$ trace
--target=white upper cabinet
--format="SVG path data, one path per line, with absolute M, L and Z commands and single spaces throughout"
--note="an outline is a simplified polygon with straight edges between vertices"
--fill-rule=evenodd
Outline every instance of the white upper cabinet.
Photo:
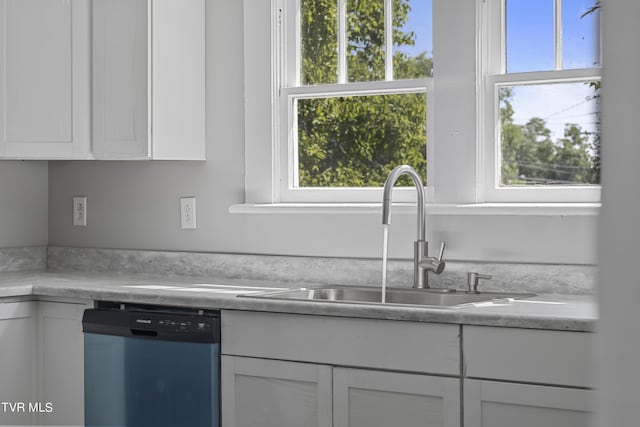
M 0 0 L 0 130 L 0 158 L 25 159 L 146 159 L 205 160 L 205 0 Z
M 93 154 L 100 159 L 160 159 L 205 160 L 205 0 L 94 0 L 92 25 L 93 97 Z
M 0 0 L 0 108 L 0 158 L 56 159 L 63 158 L 77 159 L 90 158 L 90 114 L 89 0 Z

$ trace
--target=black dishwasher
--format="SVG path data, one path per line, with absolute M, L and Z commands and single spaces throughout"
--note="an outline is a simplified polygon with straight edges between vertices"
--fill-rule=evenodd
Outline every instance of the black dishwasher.
M 83 317 L 85 373 L 85 426 L 164 427 L 186 426 L 193 427 L 218 427 L 220 423 L 220 317 L 219 311 L 162 307 L 149 305 L 99 302 L 94 309 L 86 310 Z

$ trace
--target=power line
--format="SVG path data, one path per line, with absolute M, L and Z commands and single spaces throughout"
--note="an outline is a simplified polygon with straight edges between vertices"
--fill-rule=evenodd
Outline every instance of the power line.
M 543 118 L 543 120 L 547 120 L 549 118 L 559 114 L 570 110 L 579 106 L 595 99 L 598 99 L 594 96 L 587 96 L 586 99 L 563 109 L 550 114 Z

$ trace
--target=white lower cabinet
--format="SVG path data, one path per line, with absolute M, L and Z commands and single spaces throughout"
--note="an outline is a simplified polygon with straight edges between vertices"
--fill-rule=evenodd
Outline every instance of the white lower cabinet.
M 581 427 L 589 425 L 595 392 L 591 389 L 594 385 L 593 371 L 590 359 L 594 345 L 592 333 L 563 331 L 508 328 L 479 326 L 464 326 L 465 377 L 464 382 L 464 427 L 536 427 L 540 426 Z
M 27 413 L 27 405 L 35 400 L 36 370 L 36 343 L 34 337 L 36 333 L 36 322 L 35 307 L 32 302 L 0 302 L 0 425 L 35 425 L 35 415 Z
M 460 326 L 385 320 L 223 310 L 222 315 L 222 427 L 460 427 Z
M 52 425 L 79 426 L 84 424 L 84 392 L 82 314 L 88 303 L 83 301 L 65 302 L 33 301 L 0 303 L 0 425 Z
M 82 317 L 84 310 L 88 305 L 84 303 L 68 303 L 41 301 L 37 302 L 37 318 L 38 332 L 37 336 L 38 356 L 38 401 L 44 408 L 39 414 L 38 425 L 56 425 L 79 426 L 84 424 L 84 352 L 82 326 Z
M 364 369 L 342 368 L 325 365 L 233 356 L 222 356 L 222 427 L 333 427 L 460 427 L 459 379 L 415 374 L 388 372 Z
M 581 332 L 438 324 L 271 313 L 222 311 L 222 427 L 276 426 L 281 427 L 480 427 L 581 427 L 589 425 L 594 398 L 592 369 L 589 359 L 593 345 L 593 334 Z
M 236 426 L 251 427 L 330 427 L 332 423 L 332 375 L 330 366 L 304 363 L 288 362 L 233 356 L 222 356 L 221 382 L 222 380 L 222 425 L 226 427 Z
M 560 427 L 584 427 L 590 425 L 592 406 L 595 392 L 593 390 L 546 386 L 481 380 L 465 380 L 464 393 L 464 405 L 465 409 L 464 422 L 464 427 L 537 427 L 541 426 Z
M 333 393 L 334 427 L 460 427 L 460 379 L 423 375 L 345 368 L 333 368 Z

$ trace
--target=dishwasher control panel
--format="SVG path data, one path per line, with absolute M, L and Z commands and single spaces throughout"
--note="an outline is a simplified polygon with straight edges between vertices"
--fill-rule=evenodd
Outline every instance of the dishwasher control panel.
M 130 305 L 110 303 L 106 303 L 95 308 L 85 310 L 83 318 L 83 329 L 85 333 L 94 333 L 162 340 L 181 341 L 212 343 L 220 342 L 220 315 L 218 311 L 139 305 Z
M 151 329 L 178 333 L 182 332 L 187 333 L 210 333 L 213 329 L 216 318 L 212 318 L 203 316 L 173 315 L 169 314 L 147 313 L 130 313 L 130 328 Z

